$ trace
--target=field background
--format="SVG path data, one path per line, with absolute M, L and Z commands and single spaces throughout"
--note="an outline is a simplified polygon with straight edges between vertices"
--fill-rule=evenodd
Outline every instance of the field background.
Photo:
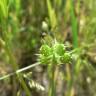
M 0 0 L 0 96 L 96 96 L 96 0 Z M 56 94 L 54 95 L 48 95 L 48 89 L 50 88 L 49 83 L 49 81 L 47 73 L 47 65 L 38 65 L 34 67 L 19 73 L 17 75 L 12 72 L 14 72 L 22 68 L 26 68 L 26 67 L 35 63 L 38 62 L 38 58 L 37 54 L 39 53 L 40 46 L 44 44 L 44 43 L 49 44 L 56 40 L 68 46 L 68 50 L 77 50 L 75 54 L 75 60 L 73 60 L 72 64 L 64 64 L 59 66 L 56 70 Z M 2 79 L 2 76 L 6 76 L 8 74 L 10 75 L 11 72 L 14 75 Z M 31 82 L 33 84 L 30 89 L 30 84 L 27 82 Z M 44 86 L 45 90 L 42 89 Z M 23 76 L 26 75 L 25 77 Z

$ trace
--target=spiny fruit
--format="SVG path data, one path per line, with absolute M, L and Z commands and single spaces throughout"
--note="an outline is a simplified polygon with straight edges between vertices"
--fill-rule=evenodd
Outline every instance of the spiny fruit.
M 62 44 L 61 44 L 58 43 L 54 44 L 53 48 L 53 52 L 58 55 L 60 56 L 64 55 L 65 51 L 65 46 Z
M 70 53 L 63 53 L 65 54 L 61 57 L 61 61 L 64 63 L 69 63 L 70 62 L 72 57 L 71 57 Z
M 71 60 L 71 56 L 69 52 L 66 52 L 64 44 L 60 43 L 56 43 L 51 47 L 46 44 L 42 45 L 40 49 L 39 62 L 41 62 L 43 64 L 49 64 L 50 63 L 60 65 L 58 64 L 69 63 Z
M 52 53 L 52 49 L 47 45 L 42 45 L 40 49 L 40 54 L 42 54 L 43 56 L 47 56 L 46 57 L 51 55 Z

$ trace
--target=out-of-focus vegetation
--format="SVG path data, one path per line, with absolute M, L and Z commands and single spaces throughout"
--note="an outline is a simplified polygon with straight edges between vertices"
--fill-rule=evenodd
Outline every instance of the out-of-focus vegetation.
M 0 0 L 0 96 L 95 96 L 96 94 L 96 70 L 95 72 L 96 66 L 96 0 Z

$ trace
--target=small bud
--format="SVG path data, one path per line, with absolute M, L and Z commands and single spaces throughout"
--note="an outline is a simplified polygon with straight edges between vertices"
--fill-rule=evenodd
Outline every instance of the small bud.
M 58 55 L 60 56 L 64 55 L 65 51 L 65 46 L 62 44 L 56 43 L 53 47 L 54 52 Z
M 47 45 L 42 45 L 40 49 L 40 54 L 45 55 L 43 56 L 47 56 L 51 55 L 52 51 L 50 47 Z
M 87 83 L 91 83 L 91 78 L 89 77 L 86 78 Z
M 69 53 L 65 53 L 61 59 L 63 63 L 69 63 L 71 60 L 71 55 Z
M 3 41 L 0 37 L 0 42 L 4 47 L 5 45 L 5 41 Z
M 44 20 L 42 23 L 42 29 L 45 31 L 49 30 L 48 29 L 48 25 Z

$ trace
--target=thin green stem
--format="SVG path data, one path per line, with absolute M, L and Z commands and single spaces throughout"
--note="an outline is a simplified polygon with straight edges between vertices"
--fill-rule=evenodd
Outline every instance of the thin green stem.
M 49 89 L 48 96 L 56 96 L 56 90 L 55 77 L 55 67 L 52 63 L 52 65 L 49 65 L 48 68 L 49 81 Z
M 74 83 L 74 76 L 71 76 L 71 73 L 69 64 L 66 65 L 67 77 L 68 81 L 67 85 L 68 87 L 67 96 L 74 96 L 73 93 L 74 95 L 73 89 L 74 91 L 74 85 L 73 87 Z
M 71 18 L 72 30 L 73 40 L 73 44 L 74 48 L 77 48 L 78 46 L 78 32 L 77 34 L 78 30 L 77 25 L 78 27 L 77 20 L 75 14 L 74 10 L 75 11 L 74 7 L 73 0 L 70 0 L 70 12 Z
M 78 33 L 78 29 L 77 26 L 78 28 L 77 20 L 75 14 L 75 10 L 73 2 L 73 0 L 70 0 L 70 11 L 71 21 L 72 29 L 73 43 L 73 47 L 76 48 L 78 47 L 78 34 L 77 31 Z M 75 80 L 74 75 L 75 73 L 72 74 L 72 77 L 70 72 L 69 71 L 71 78 L 70 79 L 68 83 L 69 83 L 68 86 L 69 90 L 68 88 L 68 96 L 73 96 L 74 94 L 74 84 Z M 73 70 L 74 71 L 74 67 Z
M 33 64 L 32 64 L 26 67 L 20 69 L 14 72 L 7 75 L 5 75 L 1 77 L 0 76 L 0 80 L 3 80 L 14 75 L 19 74 L 22 72 L 34 67 L 39 65 L 41 63 L 35 63 Z

